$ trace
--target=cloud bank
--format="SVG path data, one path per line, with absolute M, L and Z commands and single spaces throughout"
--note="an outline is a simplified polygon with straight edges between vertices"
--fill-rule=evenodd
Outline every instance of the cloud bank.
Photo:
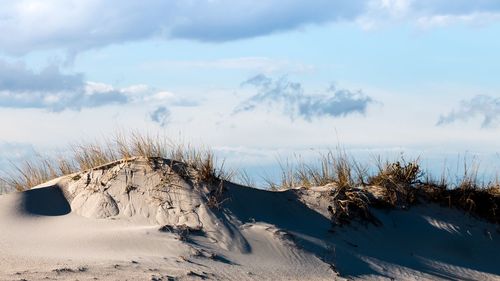
M 219 42 L 259 36 L 282 30 L 289 30 L 307 24 L 353 18 L 363 9 L 363 0 L 342 0 L 338 1 L 322 0 L 303 1 L 299 0 L 278 1 L 224 0 L 213 1 L 207 0 L 174 0 L 170 1 L 156 0 L 135 1 L 131 0 L 111 0 L 107 1 L 91 0 L 86 1 L 68 0 L 48 0 L 44 1 L 28 0 L 12 1 L 0 0 L 0 49 L 13 54 L 23 54 L 37 49 L 62 48 L 75 52 L 116 43 L 140 40 L 156 37 L 165 38 L 180 38 L 200 41 Z
M 493 127 L 497 126 L 500 120 L 500 98 L 483 95 L 478 95 L 469 100 L 465 100 L 461 102 L 458 108 L 453 110 L 449 113 L 440 117 L 436 125 L 443 125 L 460 121 L 467 121 L 474 118 L 478 117 L 482 118 L 481 126 L 482 128 Z
M 37 72 L 30 69 L 23 63 L 11 63 L 0 60 L 0 108 L 25 109 L 41 109 L 53 112 L 59 112 L 67 110 L 78 111 L 87 108 L 94 108 L 112 105 L 125 105 L 132 104 L 142 106 L 154 106 L 154 109 L 148 112 L 149 119 L 164 128 L 169 122 L 171 113 L 167 106 L 180 107 L 195 107 L 200 105 L 200 101 L 188 99 L 167 91 L 162 91 L 146 85 L 134 85 L 122 88 L 118 88 L 108 84 L 89 81 L 85 81 L 84 75 L 80 73 L 72 74 L 64 74 L 57 65 L 50 65 Z
M 84 108 L 97 107 L 112 104 L 122 104 L 127 103 L 129 99 L 126 93 L 122 90 L 114 88 L 108 85 L 84 81 L 83 74 L 63 74 L 57 65 L 48 66 L 39 72 L 35 72 L 27 68 L 24 64 L 18 63 L 8 63 L 0 60 L 0 107 L 9 108 L 41 108 L 53 111 L 61 111 L 66 109 L 77 110 Z
M 210 42 L 222 42 L 260 36 L 282 31 L 297 29 L 307 25 L 341 21 L 356 21 L 368 25 L 381 21 L 394 20 L 405 20 L 424 26 L 442 25 L 460 21 L 471 22 L 500 20 L 500 2 L 496 0 L 415 0 L 312 0 L 308 1 L 296 0 L 279 1 L 223 0 L 173 0 L 169 1 L 155 0 L 134 1 L 130 0 L 111 0 L 107 1 L 91 0 L 84 1 L 72 0 L 22 0 L 16 1 L 0 0 L 0 51 L 12 54 L 24 54 L 35 50 L 52 49 L 61 49 L 74 53 L 88 49 L 126 42 L 157 38 L 169 39 L 176 38 Z
M 249 79 L 241 84 L 244 86 L 252 86 L 257 88 L 258 92 L 241 103 L 234 109 L 233 114 L 244 112 L 252 111 L 260 107 L 271 109 L 278 108 L 282 110 L 282 113 L 288 116 L 293 120 L 299 118 L 311 122 L 314 118 L 329 117 L 343 117 L 355 113 L 364 114 L 369 104 L 373 102 L 372 98 L 366 96 L 360 91 L 355 92 L 344 89 L 338 89 L 332 86 L 328 89 L 325 94 L 309 95 L 305 94 L 302 85 L 297 82 L 291 82 L 285 77 L 276 80 L 261 74 Z

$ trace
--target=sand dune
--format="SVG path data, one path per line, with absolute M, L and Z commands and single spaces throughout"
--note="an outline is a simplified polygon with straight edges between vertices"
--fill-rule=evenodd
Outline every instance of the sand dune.
M 332 225 L 328 211 L 328 187 L 270 192 L 229 183 L 197 182 L 181 164 L 166 160 L 134 158 L 128 161 L 118 161 L 95 169 L 60 178 L 28 191 L 0 196 L 0 280 L 242 280 L 343 280 L 347 279 L 416 280 L 437 279 L 500 280 L 500 262 L 496 259 L 500 250 L 500 232 L 498 226 L 470 217 L 463 212 L 430 204 L 419 205 L 408 210 L 372 210 L 382 225 L 357 222 L 341 227 Z

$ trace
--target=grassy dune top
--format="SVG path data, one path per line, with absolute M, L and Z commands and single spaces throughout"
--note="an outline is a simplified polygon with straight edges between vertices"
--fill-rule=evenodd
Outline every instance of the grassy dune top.
M 484 183 L 478 180 L 478 166 L 473 164 L 465 165 L 464 173 L 458 182 L 451 182 L 444 173 L 438 177 L 423 172 L 418 159 L 410 160 L 402 158 L 398 161 L 376 161 L 375 168 L 364 165 L 349 156 L 344 150 L 339 149 L 320 155 L 316 163 L 308 164 L 298 161 L 292 165 L 281 165 L 281 179 L 277 182 L 268 179 L 269 190 L 281 190 L 300 187 L 305 188 L 320 186 L 328 186 L 330 191 L 329 195 L 333 203 L 330 211 L 333 221 L 337 224 L 345 223 L 356 217 L 374 221 L 369 210 L 370 206 L 386 208 L 407 208 L 415 204 L 429 201 L 461 209 L 495 223 L 500 223 L 500 185 L 497 181 Z M 27 160 L 23 163 L 13 163 L 13 172 L 3 176 L 3 183 L 13 189 L 23 191 L 58 177 L 92 169 L 114 161 L 129 161 L 136 157 L 152 158 L 164 158 L 184 163 L 196 173 L 201 180 L 210 181 L 214 179 L 226 181 L 239 181 L 243 184 L 250 185 L 251 180 L 245 172 L 226 169 L 223 161 L 218 162 L 213 152 L 209 149 L 198 149 L 189 145 L 177 144 L 163 137 L 132 133 L 128 134 L 117 134 L 112 138 L 101 142 L 70 144 L 70 154 L 58 157 L 45 157 L 40 155 L 35 159 Z
M 222 163 L 218 166 L 217 161 L 211 150 L 195 148 L 189 145 L 177 144 L 168 139 L 156 136 L 131 133 L 129 134 L 116 134 L 112 138 L 102 141 L 79 143 L 69 145 L 69 154 L 56 157 L 48 157 L 40 154 L 34 159 L 26 160 L 21 163 L 12 163 L 12 171 L 2 176 L 2 182 L 12 189 L 23 191 L 58 177 L 92 169 L 116 161 L 128 161 L 138 157 L 151 159 L 156 158 L 163 158 L 181 162 L 199 172 L 198 174 L 207 179 L 214 178 L 229 179 L 230 175 L 226 173 Z

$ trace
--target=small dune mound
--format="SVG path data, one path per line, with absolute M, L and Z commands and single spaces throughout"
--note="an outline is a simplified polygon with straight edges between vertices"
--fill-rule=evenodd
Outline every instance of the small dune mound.
M 203 230 L 212 240 L 216 241 L 225 248 L 237 247 L 244 250 L 245 245 L 241 245 L 238 232 L 233 231 L 216 215 L 218 206 L 224 199 L 222 190 L 224 189 L 223 180 L 213 177 L 203 177 L 200 172 L 183 163 L 163 158 L 157 158 L 135 157 L 130 159 L 116 161 L 82 172 L 60 178 L 55 185 L 61 190 L 70 206 L 72 212 L 84 217 L 95 219 L 104 219 L 108 218 L 140 221 L 166 228 L 181 228 Z
M 210 191 L 208 185 L 203 183 L 196 183 L 179 173 L 186 168 L 183 164 L 164 159 L 133 158 L 135 159 L 117 161 L 80 173 L 67 177 L 59 183 L 74 212 L 85 217 L 101 219 L 111 217 L 142 217 L 148 219 L 151 223 L 158 224 L 179 225 L 183 224 L 193 227 L 199 227 L 201 223 L 198 213 L 203 213 L 200 209 L 206 208 Z

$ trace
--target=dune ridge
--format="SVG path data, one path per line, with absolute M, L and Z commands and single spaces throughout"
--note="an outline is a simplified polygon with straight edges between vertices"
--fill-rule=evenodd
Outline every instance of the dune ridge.
M 197 280 L 339 280 L 362 279 L 430 280 L 445 279 L 494 280 L 500 279 L 500 270 L 495 260 L 500 249 L 500 232 L 498 226 L 467 215 L 463 212 L 429 203 L 413 206 L 407 210 L 370 209 L 378 223 L 360 220 L 341 226 L 333 223 L 331 212 L 331 186 L 296 188 L 280 191 L 261 190 L 232 183 L 221 179 L 200 177 L 188 166 L 176 161 L 160 158 L 133 157 L 58 178 L 24 192 L 7 194 L 0 197 L 0 280 L 36 280 L 46 278 L 57 280 Z

